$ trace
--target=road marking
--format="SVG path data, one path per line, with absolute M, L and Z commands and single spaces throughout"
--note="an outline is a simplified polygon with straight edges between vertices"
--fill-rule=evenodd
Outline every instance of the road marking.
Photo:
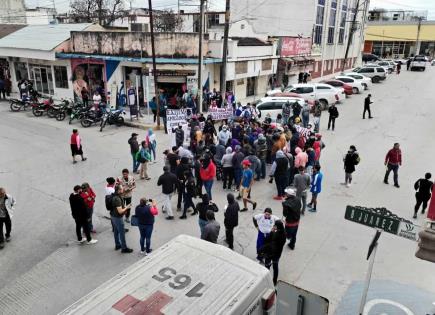
M 366 303 L 364 310 L 363 315 L 369 315 L 370 311 L 375 305 L 382 304 L 387 304 L 392 305 L 398 308 L 406 313 L 406 315 L 415 315 L 412 311 L 405 306 L 401 304 L 391 300 L 385 299 L 373 299 Z M 394 313 L 389 314 L 385 313 L 381 314 L 384 315 L 394 315 Z

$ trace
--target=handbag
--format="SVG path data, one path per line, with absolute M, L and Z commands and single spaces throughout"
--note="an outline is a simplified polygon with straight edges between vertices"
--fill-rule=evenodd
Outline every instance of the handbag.
M 131 218 L 131 226 L 137 226 L 139 225 L 139 221 L 137 216 L 136 215 L 132 215 Z

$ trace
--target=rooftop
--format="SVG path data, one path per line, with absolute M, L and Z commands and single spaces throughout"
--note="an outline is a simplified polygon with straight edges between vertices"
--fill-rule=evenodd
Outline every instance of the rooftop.
M 0 39 L 25 27 L 25 25 L 21 24 L 0 24 Z
M 232 40 L 238 41 L 237 46 L 271 46 L 272 44 L 268 42 L 263 41 L 257 38 L 251 37 L 231 37 Z

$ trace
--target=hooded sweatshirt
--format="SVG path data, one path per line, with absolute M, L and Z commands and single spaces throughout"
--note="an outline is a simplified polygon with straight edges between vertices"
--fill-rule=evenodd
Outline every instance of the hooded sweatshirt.
M 228 142 L 228 141 L 231 137 L 231 132 L 226 129 L 222 129 L 218 134 L 218 137 L 219 143 L 225 146 Z
M 281 150 L 278 150 L 276 154 L 276 158 L 272 165 L 271 170 L 271 176 L 276 176 L 274 177 L 283 176 L 287 174 L 288 164 L 288 160 L 287 158 Z
M 239 209 L 240 211 L 239 205 L 236 201 L 233 194 L 228 194 L 227 197 L 228 204 L 225 211 L 224 216 L 224 223 L 225 227 L 229 228 L 233 228 L 237 226 L 238 226 L 238 215 Z
M 302 151 L 298 146 L 295 150 L 296 155 L 295 160 L 295 168 L 297 168 L 300 166 L 301 166 L 305 167 L 308 161 L 308 157 L 306 153 Z
M 229 146 L 226 150 L 226 154 L 223 155 L 221 162 L 223 168 L 227 167 L 231 167 L 233 166 L 232 162 L 233 156 L 232 148 L 230 147 Z

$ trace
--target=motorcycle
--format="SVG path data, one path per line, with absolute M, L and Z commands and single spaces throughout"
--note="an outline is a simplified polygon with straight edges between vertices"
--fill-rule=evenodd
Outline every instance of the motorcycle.
M 72 107 L 71 112 L 69 116 L 69 124 L 70 124 L 76 119 L 80 121 L 81 121 L 84 116 L 90 109 L 90 107 L 86 107 L 82 105 L 84 104 L 79 104 Z
M 31 104 L 32 108 L 32 112 L 34 116 L 39 117 L 41 116 L 51 108 L 53 104 L 53 100 L 50 96 L 50 98 L 45 100 L 41 103 L 40 102 L 36 102 Z
M 10 102 L 10 107 L 11 111 L 16 112 L 23 110 L 26 111 L 27 109 L 27 107 L 31 106 L 31 102 L 30 98 L 26 97 L 21 100 L 19 99 L 11 99 Z
M 47 116 L 51 118 L 55 118 L 58 120 L 64 120 L 66 116 L 66 112 L 65 114 L 66 109 L 70 106 L 70 101 L 63 98 L 59 104 L 55 104 L 53 103 L 49 109 L 47 111 Z
M 105 111 L 105 112 L 101 121 L 100 127 L 100 131 L 101 133 L 107 123 L 110 125 L 114 125 L 114 124 L 119 127 L 123 125 L 124 123 L 124 119 L 121 115 L 126 113 L 121 109 L 117 109 L 119 110 L 109 111 Z
M 81 125 L 85 128 L 87 128 L 94 124 L 101 122 L 104 115 L 105 107 L 100 105 L 98 110 L 92 109 L 90 110 L 85 113 L 84 114 L 80 121 Z

